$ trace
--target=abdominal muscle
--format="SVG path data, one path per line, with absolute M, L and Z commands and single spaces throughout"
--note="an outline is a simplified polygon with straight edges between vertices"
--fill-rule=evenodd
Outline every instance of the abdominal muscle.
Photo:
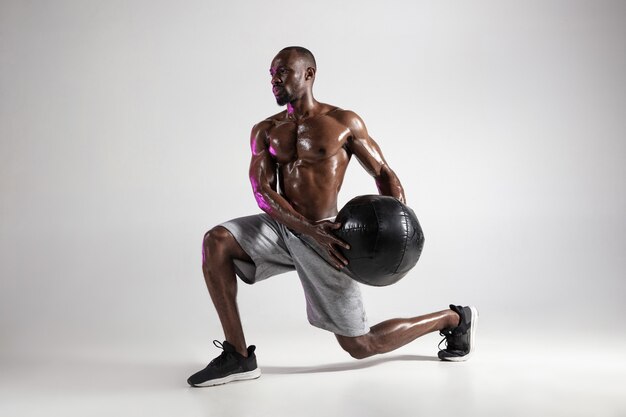
M 281 193 L 290 203 L 296 211 L 311 221 L 319 221 L 334 217 L 337 213 L 337 197 L 344 177 L 347 164 L 347 157 L 344 162 L 336 160 L 341 158 L 328 158 L 311 163 L 300 162 L 281 167 L 279 176 Z

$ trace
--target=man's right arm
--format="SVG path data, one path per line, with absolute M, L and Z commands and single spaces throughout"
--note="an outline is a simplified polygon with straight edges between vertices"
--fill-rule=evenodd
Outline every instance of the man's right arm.
M 347 261 L 337 250 L 333 245 L 338 245 L 349 249 L 347 245 L 332 234 L 331 230 L 340 227 L 339 224 L 328 222 L 314 223 L 296 211 L 286 199 L 277 192 L 277 163 L 270 151 L 267 133 L 273 123 L 266 120 L 254 126 L 251 133 L 251 149 L 252 153 L 249 172 L 249 176 L 255 198 L 259 207 L 270 216 L 294 231 L 311 236 L 314 240 L 328 251 L 334 261 L 334 266 L 339 269 L 346 265 Z

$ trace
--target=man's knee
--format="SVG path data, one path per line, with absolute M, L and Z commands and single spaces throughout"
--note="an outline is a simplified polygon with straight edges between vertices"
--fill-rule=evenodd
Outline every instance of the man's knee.
M 336 335 L 336 337 L 341 347 L 355 359 L 363 359 L 374 355 L 378 353 L 375 344 L 369 334 L 356 337 L 351 337 Z
M 207 263 L 209 259 L 209 256 L 213 256 L 225 253 L 226 250 L 229 244 L 229 240 L 232 238 L 230 232 L 222 226 L 216 226 L 204 234 L 202 249 L 202 256 L 203 264 Z

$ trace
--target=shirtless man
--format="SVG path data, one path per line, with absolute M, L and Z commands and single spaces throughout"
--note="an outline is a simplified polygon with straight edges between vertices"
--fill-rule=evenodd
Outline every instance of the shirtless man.
M 349 249 L 348 245 L 334 236 L 332 231 L 341 225 L 332 221 L 337 213 L 337 199 L 349 161 L 354 156 L 374 179 L 380 193 L 405 201 L 404 191 L 398 178 L 386 162 L 377 143 L 370 137 L 361 118 L 353 112 L 315 101 L 312 88 L 316 73 L 316 62 L 310 51 L 301 47 L 286 47 L 272 61 L 270 70 L 272 90 L 278 104 L 287 109 L 253 126 L 251 137 L 252 154 L 249 173 L 255 199 L 264 213 L 232 220 L 215 227 L 205 234 L 203 244 L 203 273 L 211 298 L 216 309 L 225 335 L 225 342 L 213 342 L 224 351 L 205 368 L 188 378 L 188 383 L 193 386 L 211 386 L 238 380 L 259 378 L 254 346 L 247 347 L 236 301 L 237 275 L 245 282 L 250 284 L 280 273 L 296 270 L 304 288 L 309 322 L 313 325 L 334 333 L 341 347 L 355 358 L 360 359 L 394 350 L 429 332 L 441 331 L 447 347 L 439 352 L 440 360 L 465 361 L 472 351 L 478 311 L 474 308 L 451 305 L 449 309 L 413 318 L 393 319 L 369 327 L 362 304 L 358 284 L 341 271 L 348 263 L 337 247 Z M 325 261 L 318 253 L 328 253 Z M 311 248 L 311 243 L 317 246 L 317 252 Z

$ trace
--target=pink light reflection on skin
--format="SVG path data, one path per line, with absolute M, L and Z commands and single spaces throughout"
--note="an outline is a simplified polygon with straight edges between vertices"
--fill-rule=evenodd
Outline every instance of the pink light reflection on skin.
M 275 157 L 276 157 L 276 150 L 272 147 L 270 145 L 269 150 L 270 154 Z

